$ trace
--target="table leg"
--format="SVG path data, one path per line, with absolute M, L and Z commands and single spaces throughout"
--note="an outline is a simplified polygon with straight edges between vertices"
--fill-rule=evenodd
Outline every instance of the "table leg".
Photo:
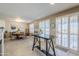
M 34 38 L 32 50 L 34 50 L 35 42 L 35 36 Z
M 48 56 L 48 40 L 46 40 L 46 56 Z
M 39 48 L 41 51 L 41 41 L 39 37 Z
M 56 56 L 55 49 L 53 42 L 53 40 L 51 40 L 53 49 L 54 55 L 55 56 Z

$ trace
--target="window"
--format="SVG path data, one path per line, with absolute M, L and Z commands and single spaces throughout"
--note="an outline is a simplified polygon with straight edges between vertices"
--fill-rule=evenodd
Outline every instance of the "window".
M 78 25 L 79 21 L 78 23 L 78 14 L 74 15 L 70 15 L 68 16 L 58 17 L 56 19 L 56 34 L 57 38 L 56 39 L 56 44 L 66 48 L 69 48 L 74 50 L 78 50 L 78 42 L 79 44 L 78 39 L 78 34 L 79 36 L 78 29 L 79 31 L 78 27 L 79 29 Z M 69 46 L 68 47 L 68 45 L 69 45 Z
M 64 47 L 68 47 L 68 34 L 62 34 L 62 46 Z
M 70 48 L 73 49 L 77 50 L 78 42 L 78 16 L 76 14 L 75 16 L 71 16 L 70 19 Z
M 62 24 L 61 22 L 62 26 L 61 24 L 62 34 L 61 33 L 62 36 L 62 46 L 67 47 L 68 47 L 68 17 L 64 16 L 66 17 L 62 17 Z
M 57 34 L 56 37 L 57 35 L 56 43 L 57 45 L 61 45 L 61 34 Z
M 57 45 L 61 45 L 61 18 L 56 18 L 56 38 L 57 36 L 56 43 Z
M 49 20 L 46 20 L 45 23 L 45 35 L 48 36 L 49 36 L 50 32 L 50 25 Z
M 67 34 L 68 32 L 68 17 L 63 17 L 62 20 L 62 33 Z
M 34 24 L 30 24 L 29 27 L 29 31 L 30 33 L 34 33 Z
M 41 23 L 40 21 L 39 27 L 42 33 L 40 34 L 43 36 L 44 36 L 45 30 L 45 25 L 43 20 Z
M 39 27 L 42 32 L 42 34 L 40 35 L 44 36 L 49 37 L 50 31 L 50 24 L 49 20 L 43 20 L 45 21 L 41 21 L 39 24 Z
M 62 45 L 60 46 L 68 47 L 68 18 L 66 17 L 58 17 L 56 20 L 56 34 L 57 38 L 56 41 L 57 45 Z

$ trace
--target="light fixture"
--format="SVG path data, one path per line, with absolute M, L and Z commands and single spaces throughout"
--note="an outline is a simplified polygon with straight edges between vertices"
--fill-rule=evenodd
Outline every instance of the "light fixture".
M 50 3 L 50 5 L 54 5 L 56 3 Z
M 30 22 L 30 21 L 26 19 L 22 19 L 19 17 L 15 17 L 17 18 L 7 18 L 8 21 L 14 21 L 19 23 L 20 22 L 26 23 Z
M 16 20 L 14 21 L 19 22 L 26 22 L 24 20 L 20 18 L 16 18 Z

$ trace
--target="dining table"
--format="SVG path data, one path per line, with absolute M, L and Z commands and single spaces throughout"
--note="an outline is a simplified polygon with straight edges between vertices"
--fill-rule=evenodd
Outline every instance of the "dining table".
M 14 36 L 16 36 L 16 39 L 20 39 L 24 34 L 23 32 L 16 32 L 11 34 Z

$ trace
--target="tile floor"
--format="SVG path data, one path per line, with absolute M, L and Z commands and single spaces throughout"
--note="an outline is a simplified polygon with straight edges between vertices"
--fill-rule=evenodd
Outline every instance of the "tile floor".
M 6 40 L 4 45 L 5 49 L 4 47 L 5 56 L 46 56 L 44 54 L 37 49 L 36 48 L 33 52 L 32 50 L 33 38 L 34 37 L 26 37 L 28 38 L 17 40 Z M 75 54 L 68 53 L 58 49 L 56 49 L 56 55 L 59 56 L 70 56 L 68 55 L 72 56 Z

